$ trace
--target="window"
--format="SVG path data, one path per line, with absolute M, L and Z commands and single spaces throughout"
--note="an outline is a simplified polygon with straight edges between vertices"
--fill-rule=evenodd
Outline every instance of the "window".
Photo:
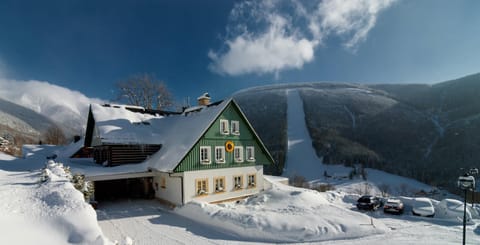
M 196 182 L 196 191 L 197 195 L 207 195 L 208 193 L 208 179 L 197 179 Z
M 225 147 L 221 146 L 217 146 L 216 148 L 215 146 L 215 159 L 216 163 L 225 163 Z
M 200 149 L 200 163 L 203 164 L 210 164 L 211 162 L 211 147 L 207 146 L 201 146 Z
M 247 146 L 246 149 L 246 160 L 250 162 L 254 162 L 255 160 L 255 150 L 253 146 Z
M 235 190 L 242 189 L 243 185 L 243 180 L 242 176 L 234 176 L 234 188 Z
M 256 176 L 255 174 L 251 174 L 249 175 L 248 176 L 248 187 L 251 188 L 256 186 Z
M 220 119 L 220 134 L 224 135 L 228 135 L 229 133 L 229 125 L 228 120 L 222 119 Z
M 217 177 L 219 178 L 214 178 L 215 188 L 215 192 L 223 192 L 225 189 L 225 177 Z
M 239 121 L 231 121 L 231 130 L 233 135 L 240 135 L 240 129 L 239 125 L 240 127 Z
M 243 156 L 243 147 L 241 146 L 235 146 L 234 149 L 234 161 L 238 163 L 240 163 L 244 161 Z

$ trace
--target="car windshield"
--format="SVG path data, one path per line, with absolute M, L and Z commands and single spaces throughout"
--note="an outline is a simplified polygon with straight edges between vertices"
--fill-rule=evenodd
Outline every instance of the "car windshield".
M 430 203 L 427 201 L 416 201 L 415 203 L 415 207 L 421 208 L 422 207 L 430 207 L 432 206 L 431 203 Z
M 371 199 L 370 197 L 363 197 L 359 199 L 359 202 L 363 202 L 368 203 L 372 200 Z

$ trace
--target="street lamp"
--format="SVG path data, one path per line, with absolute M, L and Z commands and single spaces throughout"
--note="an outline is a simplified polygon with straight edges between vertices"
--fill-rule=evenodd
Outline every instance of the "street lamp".
M 478 168 L 472 168 L 469 170 L 469 174 L 472 176 L 476 176 L 480 173 L 479 172 Z M 476 188 L 475 184 L 474 184 L 472 192 L 472 208 L 474 207 L 475 199 L 475 192 Z
M 466 207 L 467 191 L 470 190 L 474 191 L 473 190 L 475 187 L 475 178 L 467 173 L 463 174 L 465 175 L 459 177 L 457 183 L 459 188 L 463 190 L 464 190 L 464 208 L 463 227 L 463 245 L 465 245 L 466 237 Z

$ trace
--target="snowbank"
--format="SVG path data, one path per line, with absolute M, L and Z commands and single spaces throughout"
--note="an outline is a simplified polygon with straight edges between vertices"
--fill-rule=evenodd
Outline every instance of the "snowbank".
M 192 202 L 175 210 L 176 213 L 201 223 L 216 227 L 217 231 L 233 234 L 240 239 L 269 242 L 307 242 L 356 238 L 385 233 L 388 229 L 383 223 L 366 215 L 331 203 L 327 193 L 320 193 L 316 191 L 292 187 L 280 184 L 274 183 L 271 189 L 241 202 L 216 205 L 197 202 Z
M 0 152 L 0 161 L 11 161 L 16 159 L 16 157 L 6 154 L 2 152 Z
M 44 171 L 46 178 L 41 182 L 41 171 L 27 172 L 11 172 L 0 170 L 0 229 L 3 233 L 0 237 L 0 244 L 111 244 L 108 240 L 104 237 L 97 223 L 96 214 L 92 207 L 84 201 L 83 194 L 75 189 L 69 180 L 69 174 L 65 172 L 62 164 L 49 161 Z
M 440 218 L 456 222 L 463 223 L 464 207 L 464 203 L 461 201 L 453 199 L 444 199 L 438 203 L 435 208 L 435 214 L 437 218 Z M 467 205 L 466 214 L 466 219 L 469 225 L 470 224 L 475 224 L 472 220 L 472 214 L 473 210 L 471 210 L 471 207 Z

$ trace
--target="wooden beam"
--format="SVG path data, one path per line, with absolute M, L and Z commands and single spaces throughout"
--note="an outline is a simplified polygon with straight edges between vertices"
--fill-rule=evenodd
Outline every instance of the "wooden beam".
M 155 173 L 153 172 L 140 172 L 136 173 L 131 173 L 115 174 L 111 174 L 92 176 L 85 176 L 85 180 L 90 181 L 103 181 L 108 180 L 127 179 L 134 178 L 151 177 L 155 176 Z

